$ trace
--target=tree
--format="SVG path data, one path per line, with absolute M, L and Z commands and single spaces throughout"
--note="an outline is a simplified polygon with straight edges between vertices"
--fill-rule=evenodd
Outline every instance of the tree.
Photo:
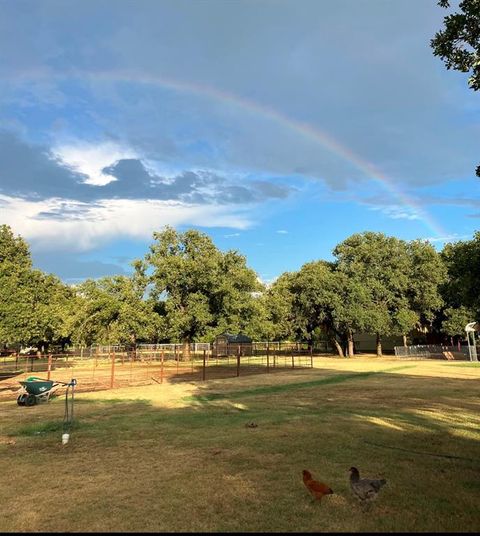
M 461 306 L 457 308 L 449 307 L 444 312 L 444 319 L 442 323 L 442 331 L 453 339 L 453 337 L 457 337 L 459 339 L 465 338 L 465 328 L 468 323 L 473 321 L 474 315 L 472 311 L 464 306 Z
M 26 242 L 19 236 L 15 237 L 10 227 L 6 225 L 0 225 L 0 343 L 5 344 L 29 344 L 35 332 L 35 315 L 31 305 L 32 291 L 31 279 L 32 267 L 29 248 Z
M 41 346 L 46 350 L 49 344 L 66 342 L 69 336 L 67 324 L 68 313 L 72 298 L 72 291 L 54 275 L 46 274 L 39 270 L 33 269 L 28 244 L 20 237 L 15 237 L 10 227 L 3 224 L 0 228 L 0 342 L 4 344 L 24 344 Z
M 415 327 L 422 327 L 431 329 L 436 313 L 440 310 L 444 303 L 440 292 L 441 286 L 446 280 L 447 276 L 445 264 L 441 256 L 430 243 L 420 240 L 415 240 L 407 243 L 407 249 L 410 260 L 409 288 L 407 292 L 408 306 L 412 313 L 409 321 L 405 316 L 404 329 L 404 342 L 406 346 L 406 334 Z
M 263 329 L 265 333 L 266 338 L 273 341 L 278 341 L 287 340 L 293 336 L 294 329 L 293 326 L 293 296 L 291 288 L 295 273 L 289 272 L 285 272 L 278 277 L 266 291 L 262 295 L 261 299 L 265 313 L 265 321 Z
M 353 357 L 355 352 L 355 345 L 354 336 L 355 332 L 364 331 L 368 330 L 370 312 L 368 308 L 369 304 L 369 299 L 368 288 L 358 279 L 349 277 L 343 271 L 339 270 L 335 262 L 332 266 L 334 271 L 333 275 L 334 277 L 333 281 L 335 293 L 339 299 L 335 300 L 332 315 L 333 325 L 337 326 L 337 330 L 342 340 L 346 341 L 346 352 L 349 357 Z
M 343 295 L 339 290 L 341 286 L 331 263 L 324 261 L 315 261 L 304 264 L 298 272 L 294 274 L 290 282 L 290 290 L 292 297 L 292 328 L 298 339 L 305 340 L 310 344 L 314 344 L 315 340 L 321 333 L 325 334 L 340 356 L 345 356 L 341 343 L 344 330 L 343 318 L 340 311 L 344 311 L 342 303 Z
M 412 311 L 409 303 L 406 297 L 410 282 L 410 261 L 406 242 L 393 237 L 388 237 L 381 233 L 366 232 L 361 234 L 355 234 L 336 246 L 333 252 L 337 259 L 337 268 L 350 282 L 354 282 L 358 288 L 364 288 L 363 309 L 369 313 L 361 316 L 361 326 L 368 332 L 377 334 L 377 355 L 382 356 L 381 337 L 387 335 L 398 333 L 406 327 L 399 320 L 411 315 Z
M 74 292 L 57 277 L 51 274 L 46 274 L 39 270 L 32 270 L 29 279 L 26 301 L 31 312 L 31 322 L 28 343 L 37 346 L 45 351 L 53 344 L 64 344 L 70 340 L 71 333 L 69 327 L 68 319 L 74 310 Z
M 162 318 L 154 312 L 153 301 L 144 299 L 146 288 L 146 281 L 141 270 L 136 270 L 132 276 L 117 276 L 105 277 L 98 280 L 88 279 L 77 287 L 77 294 L 80 299 L 73 324 L 75 342 L 87 346 L 95 342 L 110 344 L 121 344 L 136 345 L 139 340 L 158 340 L 162 335 Z
M 442 258 L 446 266 L 447 272 L 447 279 L 442 288 L 442 295 L 449 311 L 450 312 L 446 315 L 447 319 L 455 314 L 456 317 L 463 316 L 466 310 L 471 315 L 469 321 L 474 321 L 480 319 L 480 292 L 478 283 L 480 280 L 480 232 L 476 232 L 471 240 L 463 241 L 446 244 L 441 253 Z M 452 310 L 464 308 L 463 312 L 455 313 Z
M 480 0 L 464 0 L 459 3 L 460 12 L 448 15 L 444 19 L 444 29 L 436 33 L 431 43 L 435 55 L 442 59 L 448 70 L 452 68 L 461 72 L 472 73 L 468 80 L 469 86 L 476 92 L 480 87 Z M 450 7 L 449 0 L 439 0 L 438 4 L 445 9 Z M 476 175 L 480 178 L 480 165 L 476 169 Z
M 166 226 L 163 231 L 154 233 L 154 241 L 143 262 L 144 270 L 150 274 L 150 295 L 158 311 L 163 311 L 165 315 L 167 332 L 170 339 L 183 342 L 187 355 L 190 342 L 206 338 L 210 339 L 223 331 L 246 331 L 255 318 L 255 314 L 259 311 L 255 301 L 255 292 L 264 290 L 254 271 L 247 267 L 245 257 L 234 251 L 222 252 L 215 246 L 208 235 L 192 229 L 182 233 Z

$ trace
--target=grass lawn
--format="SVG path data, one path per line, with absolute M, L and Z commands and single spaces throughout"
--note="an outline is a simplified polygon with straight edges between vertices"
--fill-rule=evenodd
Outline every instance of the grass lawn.
M 16 406 L 15 395 L 0 402 L 0 531 L 196 531 L 289 532 L 448 531 L 475 532 L 480 530 L 480 367 L 441 361 L 404 361 L 394 358 L 363 357 L 348 359 L 317 357 L 314 370 L 294 370 L 202 382 L 175 382 L 173 377 L 163 384 L 76 394 L 75 423 L 68 445 L 61 444 L 64 397 L 30 408 Z M 388 479 L 369 513 L 363 513 L 348 488 L 348 468 L 354 464 L 362 475 Z M 332 487 L 336 494 L 325 497 L 321 504 L 313 503 L 302 481 L 302 468 Z M 245 427 L 253 421 L 258 427 Z

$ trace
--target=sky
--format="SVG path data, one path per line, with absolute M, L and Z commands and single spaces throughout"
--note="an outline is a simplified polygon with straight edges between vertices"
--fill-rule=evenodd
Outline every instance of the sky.
M 480 95 L 467 87 L 468 74 L 446 69 L 442 61 L 433 55 L 430 42 L 448 13 L 433 0 L 102 0 L 0 0 L 0 224 L 7 224 L 30 244 L 34 265 L 69 282 L 131 272 L 131 262 L 146 255 L 154 233 L 169 224 L 182 232 L 192 227 L 208 234 L 221 250 L 237 249 L 266 284 L 284 272 L 297 270 L 307 261 L 332 258 L 333 247 L 354 233 L 374 231 L 407 240 L 426 239 L 439 250 L 448 242 L 469 239 L 480 226 L 480 181 L 474 174 L 480 159 Z

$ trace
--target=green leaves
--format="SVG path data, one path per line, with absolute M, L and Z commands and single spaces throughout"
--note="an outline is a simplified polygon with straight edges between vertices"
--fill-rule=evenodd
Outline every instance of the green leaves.
M 464 335 L 465 323 L 480 319 L 480 292 L 479 288 L 480 274 L 480 232 L 476 232 L 474 237 L 470 240 L 447 244 L 444 248 L 441 255 L 447 270 L 447 281 L 442 287 L 442 291 L 447 308 L 445 312 L 445 319 L 442 325 L 449 335 Z
M 154 234 L 154 241 L 144 259 L 132 263 L 134 271 L 130 276 L 116 276 L 86 281 L 75 287 L 66 286 L 56 277 L 32 268 L 28 246 L 23 239 L 14 236 L 9 227 L 0 225 L 0 343 L 50 344 L 70 341 L 84 345 L 167 341 L 186 342 L 211 340 L 222 332 L 244 333 L 257 340 L 298 340 L 314 342 L 328 338 L 342 356 L 345 347 L 353 355 L 355 333 L 365 332 L 381 336 L 390 334 L 405 335 L 416 328 L 425 331 L 440 327 L 448 335 L 463 336 L 465 323 L 480 318 L 480 232 L 472 240 L 447 244 L 440 255 L 429 243 L 419 240 L 408 242 L 379 233 L 367 232 L 352 235 L 334 248 L 335 262 L 317 261 L 304 264 L 298 272 L 283 273 L 268 289 L 260 282 L 255 272 L 247 266 L 245 257 L 236 251 L 221 252 L 206 234 L 191 230 L 181 233 L 169 227 Z
M 480 90 L 480 0 L 462 0 L 458 6 L 461 11 L 444 17 L 444 28 L 435 34 L 435 36 L 431 41 L 434 55 L 439 56 L 444 62 L 447 69 L 454 69 L 466 73 L 471 73 L 468 82 L 469 87 L 475 91 Z M 450 7 L 448 0 L 439 0 L 438 4 L 444 8 Z M 476 175 L 480 178 L 480 165 L 476 170 Z
M 154 233 L 155 242 L 150 246 L 150 251 L 145 258 L 145 266 L 151 274 L 149 280 L 151 285 L 150 292 L 151 299 L 158 305 L 163 302 L 162 307 L 156 307 L 164 310 L 167 337 L 172 340 L 187 341 L 210 338 L 224 331 L 247 332 L 252 324 L 263 311 L 256 302 L 253 293 L 263 289 L 254 271 L 247 267 L 245 257 L 236 251 L 220 252 L 206 234 L 193 230 L 180 233 L 167 226 L 163 231 Z
M 431 245 L 420 241 L 407 242 L 379 233 L 366 232 L 352 235 L 336 247 L 333 252 L 336 258 L 334 263 L 319 261 L 305 264 L 298 273 L 289 275 L 288 286 L 292 310 L 291 319 L 292 331 L 302 339 L 311 340 L 320 332 L 325 333 L 338 348 L 338 344 L 349 342 L 349 354 L 353 353 L 353 333 L 361 331 L 381 335 L 408 333 L 415 327 L 431 322 L 434 314 L 443 303 L 439 293 L 439 286 L 445 279 L 445 268 L 439 255 Z
M 14 236 L 10 228 L 3 224 L 0 228 L 0 343 L 12 344 L 17 343 L 29 345 L 49 344 L 62 341 L 67 335 L 67 329 L 68 305 L 72 295 L 71 290 L 53 275 L 48 275 L 33 269 L 28 246 L 22 238 Z
M 144 299 L 145 290 L 147 283 L 142 271 L 136 270 L 132 276 L 119 276 L 107 277 L 97 280 L 87 280 L 76 288 L 78 305 L 75 312 L 72 328 L 72 338 L 77 343 L 87 345 L 94 343 L 115 344 L 115 343 L 134 344 L 139 340 L 150 341 L 158 339 L 162 328 L 154 309 L 154 302 Z

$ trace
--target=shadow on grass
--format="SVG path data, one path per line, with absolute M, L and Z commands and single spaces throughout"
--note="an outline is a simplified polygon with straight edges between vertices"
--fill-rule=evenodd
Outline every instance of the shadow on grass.
M 82 495 L 70 501 L 69 514 L 80 520 L 77 530 L 92 530 L 102 521 L 107 530 L 224 531 L 319 531 L 318 511 L 311 505 L 301 482 L 301 469 L 308 468 L 335 488 L 338 497 L 322 507 L 322 531 L 476 531 L 480 525 L 478 506 L 480 455 L 478 386 L 472 380 L 399 374 L 412 364 L 377 371 L 340 373 L 325 367 L 323 378 L 270 385 L 219 392 L 221 385 L 196 384 L 194 394 L 182 399 L 188 406 L 169 408 L 155 405 L 148 397 L 130 400 L 122 398 L 76 399 L 76 421 L 69 450 L 59 451 L 58 438 L 62 425 L 51 416 L 61 408 L 58 401 L 51 405 L 44 422 L 11 423 L 11 436 L 25 439 L 24 456 L 4 448 L 5 476 L 11 475 L 8 459 L 26 474 L 31 464 L 66 472 L 71 475 L 71 489 L 82 488 Z M 378 515 L 361 517 L 349 495 L 347 471 L 351 465 L 359 466 L 362 475 L 388 479 L 377 506 Z M 47 515 L 58 502 L 46 498 L 36 523 L 49 527 Z M 96 486 L 87 487 L 82 480 L 82 472 L 89 471 L 89 455 L 94 461 Z M 167 494 L 170 498 L 169 509 L 160 509 Z M 57 516 L 54 530 L 63 529 L 62 520 Z M 122 518 L 121 509 L 130 512 L 131 519 Z M 146 488 L 148 492 L 148 509 L 143 509 Z M 2 497 L 7 506 L 14 498 Z M 230 381 L 227 389 L 236 389 Z M 256 428 L 246 427 L 254 421 Z M 88 510 L 89 516 L 79 515 Z

